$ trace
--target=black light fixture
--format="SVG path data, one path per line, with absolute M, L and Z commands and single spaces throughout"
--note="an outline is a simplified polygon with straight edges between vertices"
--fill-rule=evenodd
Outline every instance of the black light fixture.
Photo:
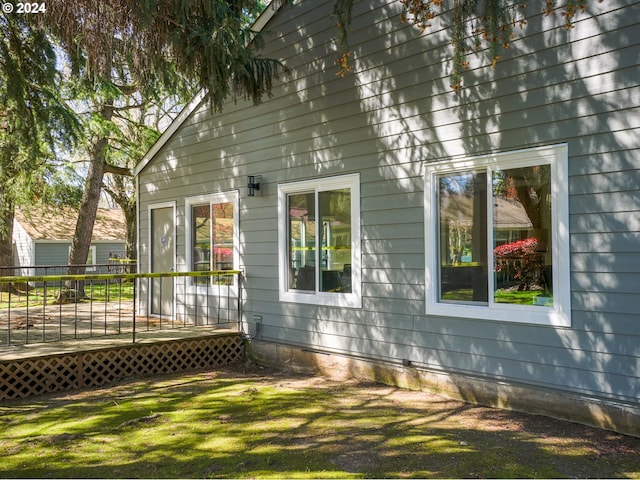
M 260 183 L 261 175 L 249 175 L 247 178 L 247 194 L 250 198 L 256 195 L 256 192 L 260 192 Z

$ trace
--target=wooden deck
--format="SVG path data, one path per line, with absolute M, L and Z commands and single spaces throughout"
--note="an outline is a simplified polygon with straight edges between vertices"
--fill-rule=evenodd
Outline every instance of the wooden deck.
M 241 333 L 236 330 L 201 326 L 188 326 L 178 328 L 137 332 L 135 344 L 131 333 L 56 342 L 0 347 L 0 399 L 14 399 L 58 391 L 101 386 L 129 376 L 152 374 L 164 374 L 182 371 L 215 367 L 244 359 L 244 343 Z

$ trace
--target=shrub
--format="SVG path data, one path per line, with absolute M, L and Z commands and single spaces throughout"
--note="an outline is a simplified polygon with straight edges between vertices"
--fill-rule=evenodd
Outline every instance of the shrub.
M 513 272 L 513 278 L 518 281 L 518 290 L 530 290 L 532 287 L 540 285 L 542 278 L 544 263 L 544 249 L 542 249 L 539 241 L 535 238 L 529 238 L 517 241 L 497 246 L 494 250 L 495 272 Z

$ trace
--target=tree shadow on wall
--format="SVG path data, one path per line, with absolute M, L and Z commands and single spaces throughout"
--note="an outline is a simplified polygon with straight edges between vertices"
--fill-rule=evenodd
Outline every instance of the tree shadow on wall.
M 311 150 L 299 152 L 294 138 L 302 132 L 288 128 L 288 111 L 281 111 L 284 143 L 282 153 L 290 168 L 308 177 L 355 171 L 362 173 L 363 310 L 341 315 L 314 307 L 312 319 L 301 305 L 281 305 L 290 327 L 304 344 L 345 354 L 394 362 L 410 358 L 415 365 L 436 371 L 470 373 L 490 379 L 560 389 L 634 403 L 640 394 L 637 372 L 632 369 L 640 353 L 632 320 L 633 294 L 624 283 L 638 284 L 638 274 L 613 269 L 606 259 L 627 255 L 635 259 L 631 245 L 639 236 L 626 211 L 640 208 L 636 199 L 629 205 L 617 205 L 614 198 L 631 188 L 621 171 L 637 176 L 637 162 L 628 130 L 636 127 L 634 117 L 623 112 L 634 104 L 634 75 L 638 61 L 637 28 L 626 10 L 600 5 L 576 22 L 574 30 L 565 30 L 560 20 L 532 14 L 525 33 L 515 41 L 494 70 L 475 64 L 463 77 L 467 87 L 459 96 L 450 91 L 447 64 L 450 53 L 446 26 L 421 37 L 411 26 L 399 24 L 398 4 L 364 4 L 356 2 L 351 37 L 356 71 L 342 80 L 328 66 L 333 51 L 330 40 L 331 29 L 317 27 L 323 41 L 311 38 L 300 15 L 299 40 L 312 50 L 322 48 L 322 62 L 312 53 L 308 60 L 303 84 L 294 80 L 282 86 L 285 93 L 297 96 L 313 120 L 303 135 L 313 137 Z M 513 150 L 568 142 L 570 162 L 569 194 L 572 261 L 572 328 L 553 328 L 465 319 L 446 319 L 425 315 L 424 290 L 424 244 L 423 163 L 461 156 Z M 587 266 L 583 253 L 599 256 L 599 264 Z M 597 245 L 604 238 L 615 238 L 610 245 Z

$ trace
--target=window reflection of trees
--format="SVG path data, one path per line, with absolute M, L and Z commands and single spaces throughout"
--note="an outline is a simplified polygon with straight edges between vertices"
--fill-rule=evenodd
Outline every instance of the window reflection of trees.
M 552 296 L 551 179 L 551 165 L 534 165 L 490 172 L 491 192 L 487 192 L 487 172 L 460 172 L 439 176 L 438 187 L 440 275 L 440 301 L 488 303 L 488 277 L 491 273 L 487 266 L 493 264 L 493 300 L 500 303 L 535 303 L 534 295 L 540 294 L 547 298 Z M 492 207 L 492 227 L 488 225 L 488 202 Z M 511 295 L 513 291 L 525 291 L 536 292 L 529 295 Z M 491 251 L 487 248 L 491 241 Z
M 234 252 L 233 246 L 234 238 L 234 220 L 233 203 L 229 202 L 215 203 L 192 206 L 192 215 L 193 229 L 192 233 L 193 243 L 192 267 L 194 271 L 223 270 L 231 270 L 235 267 L 233 262 Z M 196 281 L 204 284 L 208 283 L 209 279 L 200 276 Z M 228 279 L 217 279 L 213 283 L 227 283 Z

